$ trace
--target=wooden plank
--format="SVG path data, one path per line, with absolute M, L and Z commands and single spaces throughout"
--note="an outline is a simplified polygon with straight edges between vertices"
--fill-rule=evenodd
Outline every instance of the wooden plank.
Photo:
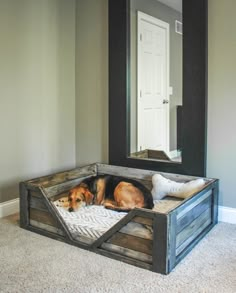
M 26 228 L 28 226 L 29 222 L 29 218 L 28 201 L 28 191 L 24 182 L 22 182 L 19 184 L 20 198 L 20 225 L 22 228 Z
M 212 220 L 208 218 L 208 220 L 205 220 L 203 224 L 196 230 L 195 231 L 191 236 L 192 237 L 190 237 L 178 247 L 177 246 L 176 252 L 176 256 L 177 256 L 193 242 L 191 241 L 195 241 L 200 234 L 213 222 L 210 221 Z
M 112 235 L 118 231 L 129 222 L 130 222 L 132 218 L 136 215 L 136 209 L 132 210 L 116 224 L 112 227 L 105 233 L 100 237 L 93 243 L 93 248 L 100 247 L 102 243 L 108 240 Z
M 29 209 L 29 214 L 30 220 L 34 220 L 41 223 L 56 227 L 58 227 L 58 225 L 56 221 L 49 212 L 42 211 L 32 208 Z
M 49 212 L 57 223 L 57 224 L 67 236 L 70 241 L 73 241 L 73 239 L 69 230 L 58 210 L 54 205 L 47 197 L 47 195 L 46 195 L 43 187 L 39 187 L 40 190 L 44 199 L 46 205 L 49 211 Z
M 156 174 L 160 174 L 169 179 L 172 180 L 179 182 L 187 182 L 201 177 L 177 174 L 170 173 L 160 172 L 155 171 L 138 169 L 134 168 L 124 167 L 109 165 L 101 164 L 97 164 L 97 172 L 100 174 L 108 174 L 112 175 L 128 177 L 128 178 L 141 179 L 148 180 L 150 181 L 153 175 Z M 208 178 L 204 178 L 207 182 L 211 182 L 213 179 Z
M 119 232 L 122 233 L 138 237 L 151 240 L 153 239 L 153 230 L 151 226 L 145 225 L 138 223 L 132 222 L 130 222 L 122 228 Z
M 79 235 L 75 236 L 72 234 L 73 239 L 78 242 L 81 243 L 87 244 L 88 245 L 92 245 L 94 243 L 95 239 L 94 239 L 84 236 Z
M 211 207 L 211 201 L 212 203 L 211 197 L 207 197 L 206 199 L 201 202 L 191 210 L 183 216 L 180 218 L 179 218 L 177 222 L 176 233 L 178 233 L 189 225 L 197 218 L 198 218 L 201 213 L 202 213 L 207 209 Z
M 42 194 L 38 188 L 36 189 L 38 190 L 29 190 L 29 196 L 31 197 L 35 197 L 43 199 L 41 198 L 43 198 Z
M 130 257 L 122 256 L 119 254 L 109 251 L 102 249 L 97 249 L 93 252 L 97 252 L 99 254 L 106 256 L 110 258 L 116 259 L 116 260 L 124 262 L 135 266 L 143 268 L 148 270 L 152 270 L 152 265 L 135 259 L 131 258 Z
M 199 231 L 201 232 L 204 227 L 205 223 L 210 221 L 210 222 L 212 221 L 211 216 L 211 208 L 209 208 L 206 210 L 197 218 L 190 224 L 178 234 L 177 233 L 176 240 L 176 247 L 178 248 L 182 243 L 187 241 L 190 237 L 190 240 L 195 233 L 195 231 Z
M 176 233 L 177 223 L 177 219 L 175 211 L 174 211 L 169 214 L 169 221 L 167 222 L 168 228 L 167 227 L 168 239 L 168 248 L 167 257 L 168 261 L 167 265 L 167 269 L 166 273 L 168 273 L 172 271 L 176 264 Z
M 168 274 L 168 264 L 167 260 L 168 256 L 167 257 L 168 251 L 168 243 L 169 239 L 168 234 L 168 215 L 160 214 L 156 214 L 154 219 L 153 228 L 153 253 L 152 251 L 153 259 L 153 271 L 156 272 L 164 274 Z
M 218 209 L 219 193 L 219 180 L 216 180 L 216 181 L 213 186 L 212 193 L 213 194 L 212 199 L 212 208 L 213 206 L 212 213 L 212 220 L 214 224 L 217 224 L 218 222 Z
M 133 218 L 132 221 L 135 222 L 142 224 L 151 226 L 153 225 L 153 221 L 152 218 L 148 218 L 137 216 Z
M 70 192 L 68 191 L 76 186 L 85 179 L 91 177 L 91 175 L 90 175 L 88 176 L 87 176 L 75 179 L 70 181 L 66 181 L 62 183 L 45 188 L 44 188 L 46 196 L 49 198 L 56 196 L 58 194 L 64 193 L 67 192 L 65 191 Z
M 144 253 L 139 252 L 126 248 L 112 244 L 108 243 L 103 243 L 101 247 L 106 250 L 111 251 L 115 253 L 117 253 L 121 255 L 145 262 L 146 263 L 152 264 L 152 256 Z
M 212 190 L 210 187 L 210 190 L 204 191 L 203 191 L 199 193 L 195 196 L 190 198 L 190 200 L 184 201 L 184 204 L 180 205 L 177 210 L 177 220 L 187 213 L 207 198 L 211 196 L 212 194 Z
M 45 176 L 27 181 L 27 184 L 32 185 L 39 186 L 43 186 L 44 188 L 59 184 L 68 181 L 76 179 L 82 177 L 91 176 L 96 174 L 96 168 L 97 170 L 96 164 L 93 164 L 86 166 L 67 171 L 57 173 Z
M 32 208 L 39 210 L 48 212 L 48 209 L 43 200 L 43 198 L 36 197 L 32 197 L 31 195 L 29 202 L 29 206 Z
M 137 237 L 121 233 L 118 232 L 114 234 L 107 242 L 113 244 L 133 250 L 151 255 L 152 255 L 152 241 L 150 240 L 144 239 Z
M 50 225 L 45 224 L 41 222 L 40 222 L 30 219 L 30 224 L 31 226 L 39 228 L 50 232 L 53 233 L 63 236 L 65 236 L 65 235 L 61 229 L 54 227 Z

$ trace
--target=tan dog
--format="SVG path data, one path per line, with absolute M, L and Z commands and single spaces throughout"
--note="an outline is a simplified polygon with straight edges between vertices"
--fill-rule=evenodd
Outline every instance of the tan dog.
M 141 208 L 146 208 L 150 209 L 153 208 L 153 199 L 151 193 L 147 188 L 137 181 L 120 177 L 107 175 L 102 175 L 89 178 L 80 183 L 79 185 L 74 188 L 70 190 L 68 197 L 69 205 L 69 210 L 70 212 L 78 210 L 82 206 L 93 204 L 99 205 L 103 205 L 107 208 L 119 211 L 128 211 L 136 207 Z

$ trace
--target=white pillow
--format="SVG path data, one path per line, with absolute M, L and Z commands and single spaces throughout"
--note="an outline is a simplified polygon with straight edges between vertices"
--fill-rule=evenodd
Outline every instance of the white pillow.
M 151 192 L 154 200 L 158 200 L 168 195 L 168 196 L 172 196 L 176 197 L 185 198 L 189 196 L 194 193 L 200 189 L 205 185 L 205 181 L 202 178 L 190 181 L 186 183 L 181 183 L 174 181 L 171 180 L 164 177 L 160 174 L 157 174 L 153 175 L 152 180 L 153 188 Z

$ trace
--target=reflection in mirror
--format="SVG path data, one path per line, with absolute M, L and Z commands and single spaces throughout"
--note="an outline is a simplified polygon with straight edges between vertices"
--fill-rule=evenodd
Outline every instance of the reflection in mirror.
M 130 5 L 130 70 L 131 74 L 130 79 L 131 83 L 130 90 L 130 157 L 149 160 L 159 160 L 181 162 L 182 138 L 181 130 L 182 112 L 182 22 L 182 0 L 131 0 Z

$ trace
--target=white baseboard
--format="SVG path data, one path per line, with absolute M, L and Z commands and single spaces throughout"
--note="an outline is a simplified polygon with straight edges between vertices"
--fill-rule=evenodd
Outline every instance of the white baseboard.
M 219 214 L 218 215 L 218 219 L 220 222 L 224 222 L 234 224 L 236 224 L 236 210 L 235 208 L 231 208 L 222 206 L 219 206 L 219 211 L 218 209 Z
M 18 213 L 19 211 L 19 198 L 12 200 L 6 202 L 0 203 L 0 218 L 2 218 L 12 214 Z

